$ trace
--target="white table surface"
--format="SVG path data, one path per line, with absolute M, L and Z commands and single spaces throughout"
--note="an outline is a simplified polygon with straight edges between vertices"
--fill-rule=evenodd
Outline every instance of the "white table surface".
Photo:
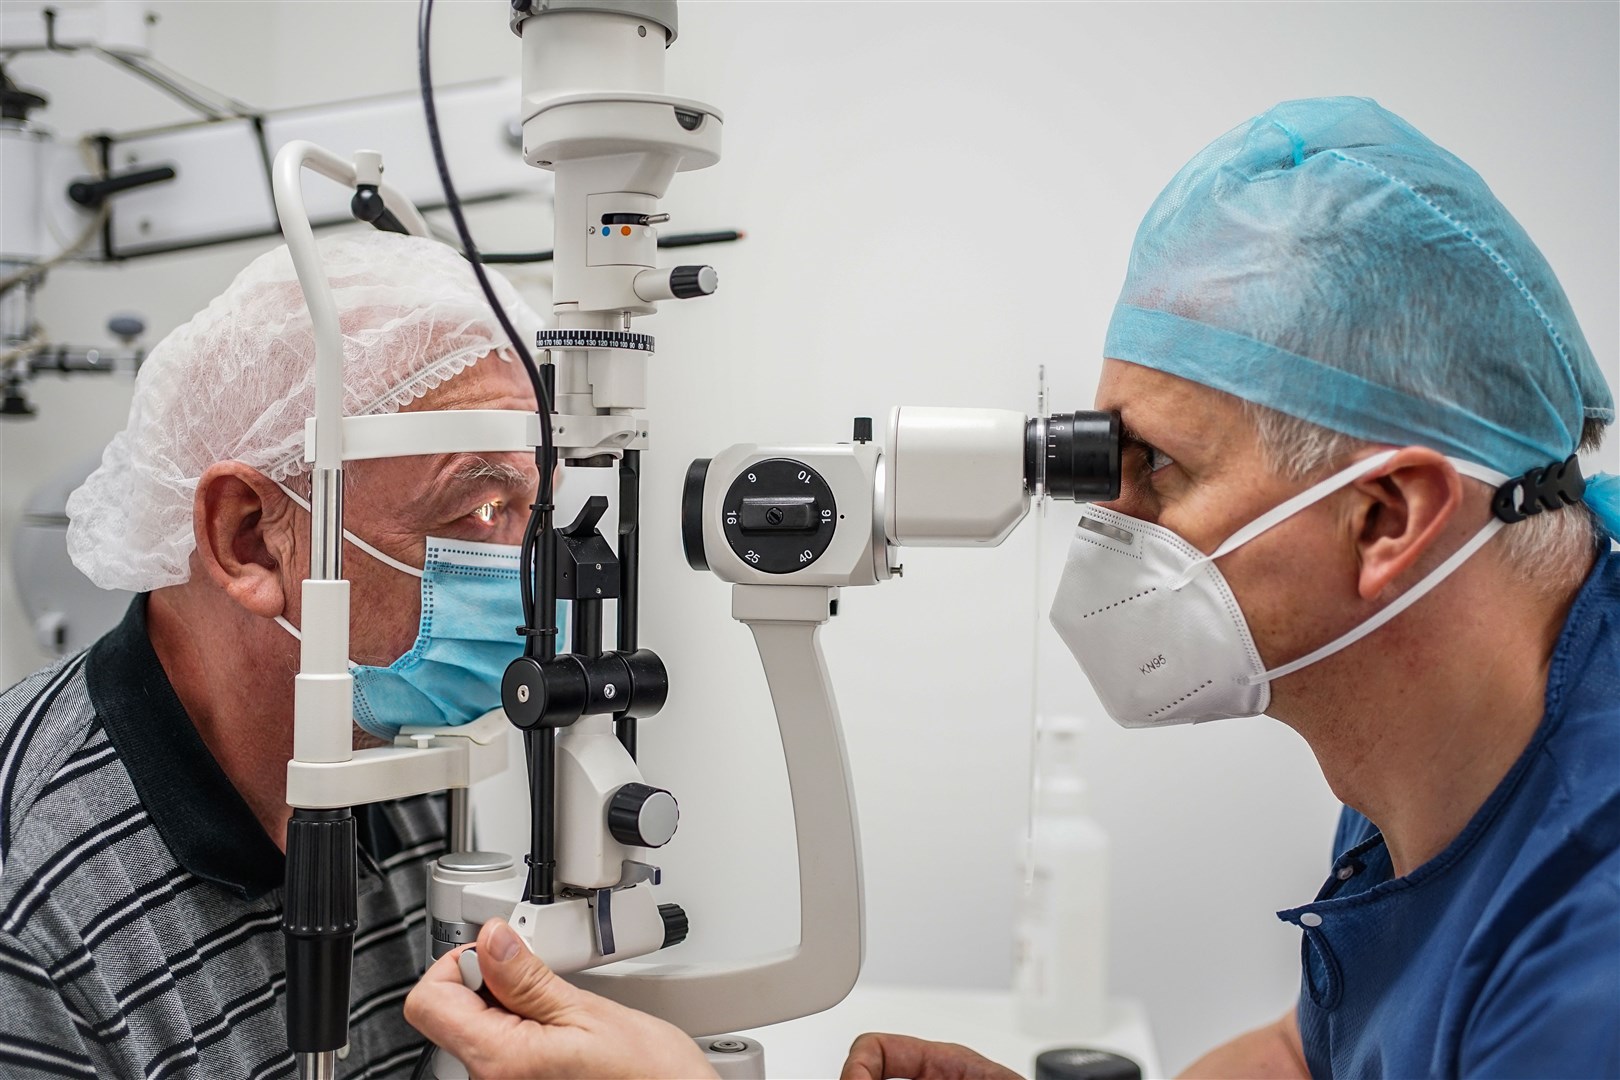
M 1122 1053 L 1141 1064 L 1145 1079 L 1162 1076 L 1146 1012 L 1138 1001 L 1117 1000 L 1112 1003 L 1109 1031 L 1085 1039 L 1039 1038 L 1023 1034 L 1016 1025 L 1012 991 L 941 989 L 859 984 L 842 1003 L 826 1012 L 781 1024 L 739 1033 L 764 1043 L 766 1074 L 772 1080 L 821 1080 L 838 1076 L 850 1044 L 862 1032 L 877 1031 L 905 1034 L 931 1040 L 960 1043 L 1026 1077 L 1033 1076 L 1035 1055 L 1046 1049 L 1076 1045 Z

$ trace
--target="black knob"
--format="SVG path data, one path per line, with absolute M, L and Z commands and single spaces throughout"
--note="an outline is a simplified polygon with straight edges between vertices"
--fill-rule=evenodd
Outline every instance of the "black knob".
M 20 87 L 0 70 L 0 118 L 26 122 L 30 112 L 48 105 L 48 99 L 39 93 Z
M 675 833 L 679 817 L 678 804 L 670 792 L 639 783 L 630 783 L 621 787 L 610 800 L 607 813 L 608 830 L 619 842 L 629 846 L 656 848 L 668 843 Z
M 37 409 L 28 400 L 19 383 L 8 383 L 0 393 L 0 416 L 28 418 L 36 415 Z
M 706 478 L 711 459 L 697 459 L 688 468 L 684 483 L 681 510 L 681 526 L 683 549 L 688 563 L 694 570 L 705 571 L 709 569 L 706 554 L 703 533 L 703 507 Z
M 511 723 L 524 731 L 537 726 L 544 720 L 548 703 L 547 684 L 541 661 L 525 656 L 513 660 L 504 672 L 502 686 L 502 706 Z M 571 698 L 581 697 L 581 688 L 573 686 Z
M 684 265 L 672 268 L 669 279 L 671 292 L 677 298 L 683 299 L 709 295 L 715 292 L 718 286 L 718 275 L 713 267 L 704 265 Z
M 854 419 L 853 441 L 857 443 L 868 443 L 872 441 L 873 435 L 873 422 L 871 417 L 858 417 Z
M 1088 1048 L 1073 1047 L 1048 1050 L 1037 1056 L 1035 1072 L 1036 1080 L 1141 1080 L 1142 1072 L 1140 1065 L 1132 1059 L 1114 1053 Z
M 138 315 L 126 313 L 115 315 L 109 318 L 107 325 L 107 330 L 127 344 L 142 335 L 146 329 L 144 319 Z
M 675 903 L 658 904 L 658 910 L 664 924 L 665 936 L 661 947 L 666 948 L 680 943 L 685 940 L 689 932 L 689 921 L 682 907 Z
M 351 200 L 350 208 L 352 216 L 358 220 L 371 224 L 380 231 L 392 232 L 404 235 L 409 231 L 386 206 L 378 187 L 372 184 L 359 184 Z

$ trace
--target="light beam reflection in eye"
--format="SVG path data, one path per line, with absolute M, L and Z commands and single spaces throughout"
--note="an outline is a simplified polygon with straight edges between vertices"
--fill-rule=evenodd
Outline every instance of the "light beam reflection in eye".
M 499 504 L 494 502 L 489 502 L 480 506 L 473 512 L 473 516 L 483 523 L 487 524 L 492 523 L 494 518 L 498 512 Z

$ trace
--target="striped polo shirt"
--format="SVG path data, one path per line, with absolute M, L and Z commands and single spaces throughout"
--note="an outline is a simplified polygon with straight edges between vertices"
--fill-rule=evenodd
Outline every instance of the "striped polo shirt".
M 210 753 L 181 705 L 149 641 L 143 596 L 118 627 L 86 651 L 26 679 L 0 696 L 0 1076 L 271 1078 L 297 1076 L 286 1042 L 281 916 L 284 857 Z M 445 826 L 442 795 L 359 807 L 359 915 L 350 1009 L 350 1044 L 339 1062 L 339 1076 L 380 1080 L 408 1077 L 424 1040 L 403 1019 L 402 1002 L 426 964 L 425 867 L 444 848 Z

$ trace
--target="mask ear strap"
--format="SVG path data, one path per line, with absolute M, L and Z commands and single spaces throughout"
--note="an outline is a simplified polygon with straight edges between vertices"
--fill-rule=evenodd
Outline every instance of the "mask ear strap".
M 1333 641 L 1298 659 L 1268 670 L 1258 675 L 1242 677 L 1239 681 L 1246 685 L 1277 679 L 1308 666 L 1353 644 L 1389 622 L 1436 587 L 1494 536 L 1507 523 L 1493 516 L 1471 539 L 1405 593 L 1366 621 Z M 1474 463 L 1456 459 L 1448 459 L 1460 473 L 1494 486 L 1505 483 L 1508 479 L 1505 475 Z
M 1275 680 L 1319 661 L 1353 644 L 1393 619 L 1437 586 L 1495 535 L 1506 523 L 1494 517 L 1462 547 L 1405 593 L 1368 620 L 1331 642 L 1300 658 L 1253 676 L 1244 676 L 1238 680 L 1245 685 Z
M 373 558 L 397 570 L 420 579 L 424 577 L 424 570 L 402 562 L 388 555 L 345 529 L 342 534 L 348 541 Z M 308 512 L 312 511 L 309 502 L 280 482 L 276 481 L 278 487 L 296 504 Z
M 1212 552 L 1192 562 L 1170 586 L 1173 591 L 1178 591 L 1191 581 L 1203 567 L 1215 561 L 1291 517 L 1391 460 L 1399 450 L 1386 450 L 1355 462 L 1280 504 L 1236 531 Z

